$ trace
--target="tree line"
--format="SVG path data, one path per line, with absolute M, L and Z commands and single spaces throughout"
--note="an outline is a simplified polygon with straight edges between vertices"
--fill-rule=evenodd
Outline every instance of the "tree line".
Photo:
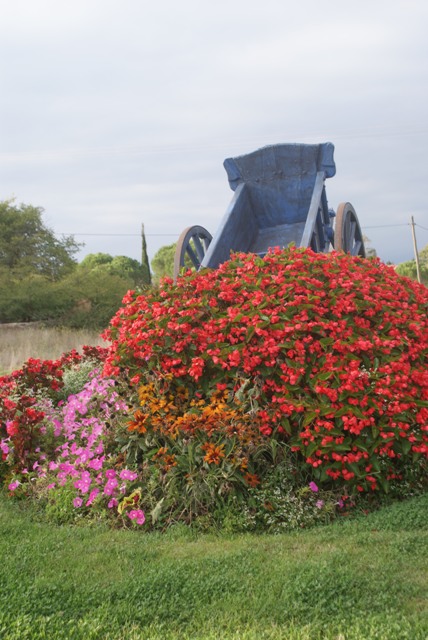
M 125 256 L 112 256 L 106 253 L 88 254 L 79 264 L 75 257 L 83 245 L 76 242 L 73 236 L 65 236 L 60 239 L 43 223 L 43 208 L 24 204 L 18 205 L 12 200 L 0 201 L 0 323 L 39 322 L 78 328 L 104 328 L 121 304 L 124 295 L 129 289 L 142 288 L 151 285 L 151 276 L 144 239 L 141 262 Z
M 407 277 L 414 280 L 417 280 L 417 271 L 416 260 L 414 259 L 399 264 L 396 268 L 396 272 L 403 276 Z M 421 282 L 427 286 L 428 286 L 428 245 L 418 252 Z
M 106 253 L 89 254 L 80 263 L 75 258 L 82 246 L 71 236 L 64 236 L 59 240 L 43 221 L 43 208 L 22 204 L 18 205 L 12 200 L 0 201 L 0 323 L 39 322 L 78 328 L 104 328 L 120 306 L 124 295 L 130 289 L 143 289 L 150 286 L 157 286 L 163 276 L 172 276 L 176 244 L 171 244 L 160 248 L 149 265 L 144 233 L 142 233 L 142 262 L 125 256 L 112 256 Z M 396 266 L 398 274 L 416 279 L 416 263 L 412 260 Z M 428 245 L 419 254 L 422 281 L 428 285 Z

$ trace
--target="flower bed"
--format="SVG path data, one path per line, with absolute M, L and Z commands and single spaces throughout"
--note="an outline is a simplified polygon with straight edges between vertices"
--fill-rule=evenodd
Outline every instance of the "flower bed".
M 175 283 L 166 279 L 160 288 L 141 295 L 129 292 L 105 336 L 113 342 L 105 367 L 106 375 L 126 375 L 139 389 L 140 405 L 128 427 L 130 440 L 142 449 L 159 445 L 155 458 L 167 474 L 173 472 L 185 441 L 193 443 L 206 466 L 240 474 L 247 484 L 257 483 L 257 458 L 261 449 L 286 444 L 288 453 L 320 487 L 344 487 L 347 493 L 385 490 L 413 475 L 423 476 L 428 449 L 428 355 L 427 288 L 395 274 L 394 270 L 376 260 L 366 260 L 339 253 L 316 254 L 311 251 L 292 248 L 284 251 L 275 250 L 264 258 L 239 253 L 217 270 L 186 274 Z
M 33 495 L 44 500 L 51 516 L 61 523 L 83 516 L 105 516 L 123 525 L 142 525 L 148 512 L 150 525 L 163 528 L 177 521 L 209 526 L 214 521 L 232 529 L 267 529 L 275 532 L 328 521 L 338 511 L 345 514 L 356 501 L 386 494 L 405 496 L 425 487 L 428 455 L 428 290 L 375 260 L 365 260 L 338 253 L 325 255 L 294 248 L 269 253 L 265 258 L 239 253 L 217 270 L 185 273 L 176 284 L 169 280 L 143 294 L 129 292 L 104 337 L 112 341 L 110 350 L 87 349 L 82 357 L 74 351 L 56 362 L 29 360 L 21 370 L 0 379 L 0 421 L 1 477 L 13 495 Z
M 142 489 L 135 490 L 134 484 L 139 474 L 126 468 L 119 456 L 115 439 L 115 427 L 127 414 L 128 407 L 119 395 L 114 381 L 99 375 L 100 364 L 105 358 L 107 349 L 86 347 L 82 355 L 73 350 L 57 361 L 29 360 L 22 369 L 1 379 L 0 414 L 2 421 L 2 436 L 0 443 L 4 478 L 9 491 L 18 496 L 30 496 L 40 498 L 46 503 L 46 510 L 56 522 L 74 521 L 78 517 L 111 510 L 140 524 L 144 524 L 144 513 L 138 508 Z M 77 386 L 76 393 L 69 393 Z

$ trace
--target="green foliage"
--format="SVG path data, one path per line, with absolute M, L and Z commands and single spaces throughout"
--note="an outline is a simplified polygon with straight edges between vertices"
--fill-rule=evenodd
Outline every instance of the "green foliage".
M 66 400 L 70 395 L 74 395 L 80 392 L 88 381 L 90 377 L 90 375 L 99 364 L 100 363 L 90 358 L 74 364 L 70 364 L 64 371 L 62 379 L 63 385 L 59 394 L 62 399 Z
M 144 265 L 140 264 L 137 260 L 124 256 L 114 256 L 104 253 L 97 253 L 95 254 L 89 254 L 78 264 L 78 269 L 86 273 L 94 271 L 107 274 L 121 278 L 129 282 L 130 287 L 137 287 L 146 285 L 146 275 Z
M 398 264 L 396 268 L 396 272 L 400 275 L 409 278 L 413 280 L 417 280 L 417 274 L 416 261 L 414 260 L 413 260 Z M 420 263 L 420 268 L 421 282 L 428 285 L 428 264 Z
M 0 279 L 0 322 L 30 322 L 39 321 L 73 328 L 102 329 L 107 326 L 111 318 L 120 306 L 123 296 L 134 284 L 132 279 L 113 274 L 105 270 L 96 268 L 89 270 L 77 268 L 73 272 L 57 281 L 53 282 L 41 275 L 31 274 L 23 279 L 15 279 L 8 275 Z
M 102 328 L 106 326 L 114 313 L 120 306 L 123 297 L 133 284 L 132 280 L 108 272 L 102 269 L 93 269 L 88 271 L 79 268 L 58 284 L 58 293 L 61 298 L 67 300 L 68 307 L 65 313 L 60 317 L 60 323 L 66 326 L 76 328 Z
M 58 282 L 53 282 L 45 276 L 35 273 L 29 274 L 24 278 L 16 278 L 4 271 L 0 274 L 0 323 L 42 321 L 52 318 L 57 318 L 63 313 L 65 301 L 58 296 Z
M 167 277 L 172 277 L 174 268 L 174 260 L 176 247 L 176 243 L 161 247 L 152 259 L 151 264 L 153 275 L 153 281 L 158 286 L 162 278 Z
M 150 514 L 150 520 L 147 524 L 156 529 L 165 529 L 176 522 L 182 522 L 200 527 L 204 518 L 207 526 L 220 526 L 222 518 L 222 511 L 230 496 L 241 489 L 245 492 L 245 483 L 239 472 L 239 460 L 232 455 L 234 442 L 229 441 L 224 458 L 219 459 L 219 463 L 211 465 L 207 462 L 203 436 L 198 440 L 178 436 L 174 442 L 169 441 L 170 447 L 164 446 L 167 442 L 167 438 L 157 438 L 149 434 L 147 438 L 127 437 L 125 433 L 119 440 L 122 444 L 121 450 L 127 454 L 127 460 L 141 463 L 143 487 L 142 506 L 146 513 Z
M 283 464 L 275 468 L 264 478 L 261 486 L 250 490 L 250 504 L 252 508 L 246 508 L 253 521 L 253 528 L 257 530 L 266 531 L 277 534 L 282 532 L 311 527 L 321 524 L 325 524 L 334 519 L 337 511 L 338 497 L 333 493 L 325 491 L 320 493 L 318 489 L 315 493 L 309 486 L 297 486 L 290 478 L 290 470 Z
M 16 205 L 12 200 L 0 202 L 0 267 L 7 270 L 20 280 L 35 273 L 50 280 L 57 280 L 74 269 L 76 263 L 73 257 L 81 246 L 76 242 L 72 236 L 64 237 L 58 241 L 52 231 L 42 221 L 43 208 L 27 205 Z
M 136 260 L 123 256 L 114 257 L 106 253 L 90 254 L 78 265 L 74 257 L 81 246 L 70 236 L 58 240 L 50 229 L 42 221 L 43 208 L 27 205 L 17 205 L 12 201 L 2 201 L 0 205 L 0 323 L 41 321 L 79 328 L 104 328 L 119 306 L 122 298 L 127 290 L 147 284 L 147 268 Z
M 113 258 L 110 254 L 104 253 L 99 252 L 86 255 L 79 263 L 79 268 L 84 269 L 89 271 L 96 268 L 111 264 Z
M 419 258 L 420 264 L 423 268 L 428 269 L 428 245 L 427 245 L 420 251 L 419 252 Z
M 417 280 L 417 273 L 416 262 L 414 259 L 409 261 L 401 263 L 396 266 L 396 271 L 399 275 L 407 277 L 413 280 Z M 428 285 L 428 245 L 419 252 L 419 261 L 421 281 L 423 284 Z
M 44 513 L 47 521 L 57 525 L 70 524 L 75 522 L 82 517 L 80 511 L 74 508 L 73 504 L 73 500 L 76 494 L 73 484 L 70 480 L 65 485 L 56 487 L 49 490 L 49 493 L 45 495 L 43 502 L 45 502 Z M 39 482 L 38 492 L 40 501 L 41 486 Z

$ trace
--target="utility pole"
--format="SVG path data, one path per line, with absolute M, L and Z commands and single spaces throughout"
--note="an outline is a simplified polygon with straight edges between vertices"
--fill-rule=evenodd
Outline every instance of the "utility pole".
M 417 279 L 420 284 L 421 282 L 420 268 L 419 259 L 419 254 L 418 254 L 416 237 L 415 228 L 415 224 L 413 216 L 411 216 L 411 224 L 412 230 L 413 244 L 415 257 L 416 265 Z

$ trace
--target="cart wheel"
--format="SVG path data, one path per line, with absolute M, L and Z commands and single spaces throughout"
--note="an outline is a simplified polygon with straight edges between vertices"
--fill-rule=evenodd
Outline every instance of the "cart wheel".
M 344 202 L 339 204 L 336 215 L 336 219 L 334 235 L 334 246 L 335 250 L 344 252 L 356 256 L 366 257 L 365 249 L 362 234 L 357 215 L 352 205 L 348 202 Z
M 174 280 L 176 280 L 182 268 L 185 267 L 199 269 L 212 239 L 211 235 L 206 229 L 201 226 L 195 225 L 185 229 L 180 236 L 177 244 L 174 261 Z

